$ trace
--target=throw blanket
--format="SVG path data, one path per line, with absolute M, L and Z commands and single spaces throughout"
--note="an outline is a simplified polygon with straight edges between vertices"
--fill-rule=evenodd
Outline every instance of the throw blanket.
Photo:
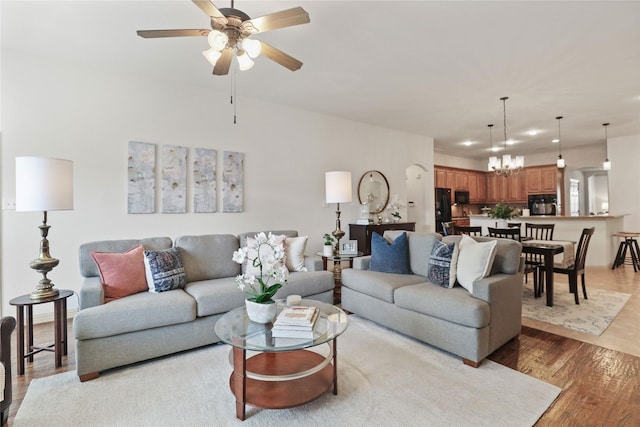
M 555 256 L 554 261 L 554 267 L 565 268 L 572 266 L 574 263 L 574 242 L 568 241 L 560 241 L 552 240 L 554 241 L 544 240 L 532 240 L 528 240 L 527 243 L 563 245 L 563 252 Z

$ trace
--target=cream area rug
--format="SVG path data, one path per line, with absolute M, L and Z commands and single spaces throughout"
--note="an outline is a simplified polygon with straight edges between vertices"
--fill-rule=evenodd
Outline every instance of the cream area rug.
M 587 288 L 587 301 L 583 297 L 580 282 L 578 287 L 580 304 L 576 306 L 574 296 L 568 290 L 568 285 L 561 283 L 559 287 L 554 286 L 554 303 L 553 307 L 546 306 L 546 293 L 539 298 L 534 298 L 532 283 L 525 284 L 523 295 L 523 307 L 522 316 L 549 323 L 592 335 L 601 335 L 616 317 L 630 297 L 630 294 L 591 288 Z
M 561 392 L 559 388 L 487 360 L 476 369 L 463 365 L 459 358 L 381 327 L 352 315 L 348 329 L 338 340 L 338 396 L 328 392 L 313 402 L 292 409 L 270 410 L 247 407 L 247 418 L 243 423 L 235 418 L 235 402 L 229 389 L 229 346 L 220 344 L 107 372 L 94 380 L 81 384 L 73 371 L 32 381 L 16 416 L 14 426 L 169 426 L 350 426 L 532 426 Z

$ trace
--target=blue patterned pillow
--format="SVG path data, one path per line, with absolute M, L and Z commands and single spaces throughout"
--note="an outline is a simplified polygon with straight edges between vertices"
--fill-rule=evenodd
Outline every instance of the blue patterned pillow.
M 394 240 L 393 243 L 389 243 L 384 237 L 375 232 L 372 234 L 371 247 L 371 257 L 369 266 L 369 270 L 390 273 L 411 274 L 409 262 L 407 232 L 403 233 Z
M 428 265 L 428 271 L 427 275 L 429 280 L 433 283 L 447 288 L 452 287 L 450 278 L 452 257 L 454 256 L 455 243 L 446 244 L 438 241 L 436 241 L 433 246 Z
M 174 289 L 184 288 L 186 284 L 186 276 L 179 252 L 176 248 L 168 248 L 170 249 L 158 251 L 144 251 L 145 259 L 145 268 L 147 280 L 147 284 L 150 292 L 162 292 Z

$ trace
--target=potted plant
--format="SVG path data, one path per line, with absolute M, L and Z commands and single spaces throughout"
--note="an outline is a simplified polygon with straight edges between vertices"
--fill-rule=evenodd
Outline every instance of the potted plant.
M 400 209 L 405 207 L 404 203 L 403 203 L 396 198 L 388 205 L 387 209 L 392 217 L 392 219 L 394 223 L 398 223 L 400 222 L 402 218 L 400 214 Z
M 506 221 L 513 218 L 517 216 L 517 208 L 508 205 L 501 202 L 498 202 L 496 206 L 488 211 L 489 217 L 494 218 L 498 220 L 497 228 L 506 228 Z
M 247 239 L 246 245 L 234 252 L 232 258 L 236 262 L 240 264 L 247 263 L 245 273 L 237 276 L 235 280 L 238 287 L 245 292 L 247 314 L 250 320 L 259 323 L 267 323 L 272 321 L 275 316 L 277 306 L 273 298 L 277 291 L 286 283 L 288 272 L 285 263 L 284 241 L 270 233 L 266 235 L 262 232 L 252 238 Z M 274 279 L 276 283 L 269 285 L 270 279 Z
M 333 236 L 326 232 L 323 236 L 324 240 L 323 251 L 323 255 L 329 257 L 329 256 L 333 256 L 333 244 L 335 240 Z

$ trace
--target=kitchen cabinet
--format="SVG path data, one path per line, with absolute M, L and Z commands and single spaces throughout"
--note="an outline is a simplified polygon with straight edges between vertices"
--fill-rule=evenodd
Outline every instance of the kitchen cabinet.
M 485 172 L 470 171 L 468 174 L 468 187 L 470 202 L 472 204 L 479 204 L 487 202 L 487 176 Z
M 544 166 L 527 168 L 526 181 L 527 179 L 527 186 L 526 184 L 528 194 L 556 194 L 558 187 L 558 182 L 562 182 L 563 176 L 563 170 L 558 168 L 554 165 L 548 165 Z
M 466 172 L 455 171 L 455 181 L 456 183 L 455 190 L 467 190 L 469 189 L 468 178 L 469 174 Z
M 447 173 L 445 169 L 438 168 L 434 168 L 435 176 L 435 187 L 438 188 L 448 188 L 447 185 Z

